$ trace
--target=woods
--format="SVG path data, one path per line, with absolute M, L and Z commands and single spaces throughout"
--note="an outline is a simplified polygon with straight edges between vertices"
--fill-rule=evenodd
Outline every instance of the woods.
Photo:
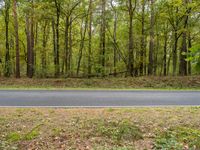
M 69 77 L 102 77 L 111 76 L 115 77 L 140 76 L 179 76 L 184 76 L 188 75 L 199 74 L 200 58 L 200 27 L 200 2 L 196 0 L 96 0 L 31 0 L 27 1 L 11 0 L 1 0 L 0 3 L 0 30 L 2 34 L 0 38 L 0 76 L 10 77 L 14 76 L 18 78 L 26 76 L 30 78 Z

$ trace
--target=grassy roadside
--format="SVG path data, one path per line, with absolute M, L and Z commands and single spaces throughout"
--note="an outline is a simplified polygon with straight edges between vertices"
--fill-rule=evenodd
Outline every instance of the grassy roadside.
M 114 109 L 110 108 L 104 109 L 47 109 L 32 108 L 30 109 L 20 108 L 1 108 L 0 111 L 0 149 L 18 149 L 22 150 L 29 149 L 59 149 L 61 150 L 66 149 L 95 150 L 136 150 L 153 149 L 157 150 L 162 149 L 169 150 L 174 149 L 179 150 L 186 149 L 200 149 L 200 107 L 186 107 L 188 108 L 180 107 L 173 108 L 167 107 L 169 108 L 125 108 Z
M 200 90 L 200 76 L 190 76 L 186 77 L 148 77 L 126 78 L 106 78 L 102 79 L 98 78 L 84 79 L 73 79 L 69 78 L 65 79 L 32 79 L 24 78 L 20 79 L 10 78 L 0 78 L 0 89 L 54 89 L 68 89 L 68 90 L 72 89 L 83 90 L 81 89 L 88 90 L 94 89 L 98 90 L 103 89 L 108 89 L 112 90 L 113 89 L 118 90 L 118 89 L 122 90 L 124 89 L 133 90 L 142 89 L 149 90 L 153 89 L 168 90 Z

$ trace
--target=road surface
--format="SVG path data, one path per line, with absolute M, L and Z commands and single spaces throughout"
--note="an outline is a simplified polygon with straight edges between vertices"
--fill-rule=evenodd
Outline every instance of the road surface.
M 64 90 L 59 91 L 55 90 L 0 90 L 0 107 L 13 107 L 11 106 L 19 107 L 33 107 L 37 106 L 42 107 L 124 107 L 147 106 L 195 106 L 200 105 L 200 92 L 196 91 L 122 91 L 114 91 L 104 90 L 90 91 L 84 90 L 86 91 L 76 90 L 68 90 L 64 91 Z

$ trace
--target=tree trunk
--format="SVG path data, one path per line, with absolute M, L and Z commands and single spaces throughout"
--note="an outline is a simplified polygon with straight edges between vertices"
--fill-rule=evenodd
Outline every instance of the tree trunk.
M 88 77 L 90 77 L 92 72 L 91 56 L 92 52 L 92 19 L 93 15 L 92 4 L 92 0 L 90 0 L 89 5 L 89 15 L 88 13 L 89 17 L 89 21 L 88 36 L 89 37 L 88 41 L 89 39 L 88 44 Z
M 132 0 L 127 1 L 129 2 L 129 9 L 128 7 L 129 15 L 129 47 L 128 60 L 128 64 L 127 68 L 128 67 L 127 69 L 128 75 L 133 76 L 134 66 L 133 62 L 134 63 L 133 48 L 133 13 L 135 8 L 133 8 Z
M 55 59 L 55 77 L 59 77 L 60 73 L 59 58 L 59 54 L 60 42 L 59 44 L 60 40 L 60 35 L 59 31 L 60 21 L 61 6 L 60 2 L 59 2 L 56 0 L 54 0 L 56 9 L 56 21 L 55 25 L 56 37 L 55 35 L 56 39 L 56 45 L 55 56 L 56 54 Z
M 5 3 L 5 25 L 6 27 L 5 31 L 6 37 L 6 44 L 5 42 L 6 46 L 5 59 L 5 67 L 4 76 L 6 77 L 10 77 L 11 72 L 10 71 L 10 55 L 9 40 L 9 14 L 10 4 L 10 0 L 6 0 L 4 1 Z
M 142 3 L 142 12 L 141 27 L 141 44 L 140 59 L 140 76 L 142 76 L 144 72 L 144 59 L 145 61 L 144 57 L 145 45 L 145 31 L 144 27 L 145 23 L 145 0 L 143 0 Z
M 165 35 L 164 42 L 164 50 L 163 63 L 163 69 L 164 73 L 163 73 L 165 77 L 167 74 L 167 46 L 168 36 L 166 31 Z
M 192 48 L 192 42 L 190 33 L 189 31 L 188 38 L 188 51 L 189 53 L 189 49 Z M 192 70 L 191 61 L 188 61 L 188 74 L 191 75 L 192 74 Z
M 52 19 L 52 25 L 53 39 L 52 37 L 53 41 L 53 52 L 54 56 L 53 54 L 54 58 L 54 63 L 55 75 L 56 77 L 57 60 L 57 57 L 56 59 L 57 54 L 57 50 L 56 37 L 55 25 L 55 21 L 56 20 Z
M 85 41 L 85 37 L 88 23 L 88 19 L 86 16 L 85 21 L 86 22 L 82 21 L 81 28 L 81 39 L 79 53 L 79 57 L 77 67 L 77 77 L 79 74 L 81 63 L 83 50 Z M 84 29 L 83 27 L 84 25 Z
M 188 49 L 187 44 L 187 32 L 188 18 L 191 11 L 191 8 L 187 8 L 188 2 L 188 0 L 183 0 L 183 4 L 186 8 L 187 10 L 185 15 L 184 16 L 184 25 L 183 23 L 184 27 L 183 28 L 184 30 L 182 34 L 182 46 L 180 52 L 180 61 L 179 66 L 180 64 L 179 69 L 179 75 L 186 76 L 187 74 L 187 63 L 186 59 L 187 57 L 186 55 L 188 50 L 187 47 Z
M 105 52 L 106 44 L 105 46 L 106 42 L 106 19 L 105 17 L 106 13 L 105 15 L 106 4 L 106 0 L 101 0 L 101 4 L 102 2 L 101 7 L 102 7 L 101 10 L 102 8 L 101 21 L 101 25 L 100 29 L 101 27 L 100 31 L 101 29 L 100 34 L 100 63 L 101 67 L 100 71 L 102 77 L 103 76 L 105 75 Z
M 31 69 L 32 66 L 31 61 L 31 56 L 32 58 L 31 51 L 31 41 L 30 26 L 30 20 L 28 14 L 26 14 L 26 30 L 27 44 L 27 76 L 30 78 L 32 78 Z
M 16 78 L 20 78 L 20 54 L 19 45 L 19 41 L 18 26 L 18 21 L 17 6 L 17 0 L 13 0 L 13 12 L 14 22 L 15 38 L 16 57 L 16 75 L 15 73 Z
M 152 75 L 153 73 L 154 61 L 153 63 L 154 51 L 154 26 L 155 22 L 154 9 L 154 0 L 151 0 L 151 14 L 150 29 L 150 37 L 149 52 L 149 60 L 148 71 L 148 75 Z
M 65 27 L 65 75 L 68 75 L 68 68 L 69 54 L 69 31 L 70 21 L 69 23 L 70 19 L 69 21 L 69 16 L 66 16 Z
M 48 25 L 47 21 L 44 22 L 43 31 L 43 36 L 42 43 L 43 49 L 41 53 L 42 55 L 41 59 L 42 65 L 42 76 L 45 77 L 46 77 L 47 66 L 46 55 L 46 49 L 48 38 Z
M 174 33 L 174 41 L 173 54 L 173 76 L 177 75 L 176 74 L 177 62 L 177 52 L 178 38 L 177 30 L 175 30 Z
M 117 13 L 115 9 L 114 16 L 114 29 L 113 36 L 114 40 L 113 38 L 114 42 L 114 62 L 113 62 L 114 64 L 113 68 L 114 66 L 114 77 L 116 77 L 117 73 L 117 47 L 115 46 L 117 43 L 117 33 L 116 35 L 117 31 L 117 21 L 118 17 L 117 19 Z

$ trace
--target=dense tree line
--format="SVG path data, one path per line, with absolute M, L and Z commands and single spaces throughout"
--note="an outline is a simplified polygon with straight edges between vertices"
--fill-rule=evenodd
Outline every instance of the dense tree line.
M 1 32 L 0 43 L 0 76 L 9 77 L 15 75 L 17 79 L 25 75 L 30 78 L 34 77 L 84 77 L 127 76 L 162 75 L 164 76 L 171 75 L 188 75 L 198 73 L 198 69 L 200 48 L 200 1 L 198 0 L 29 0 L 25 1 L 21 0 L 0 0 L 0 7 L 1 10 L 0 19 L 1 24 L 0 28 Z

